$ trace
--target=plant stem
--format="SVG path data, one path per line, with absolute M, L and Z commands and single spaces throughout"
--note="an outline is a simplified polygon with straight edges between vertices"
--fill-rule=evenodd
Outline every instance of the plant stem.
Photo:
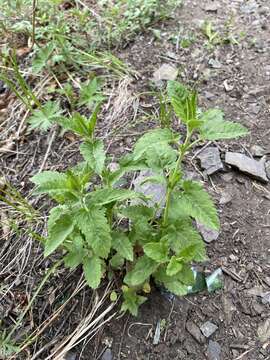
M 180 168 L 185 154 L 190 147 L 190 139 L 192 135 L 192 131 L 187 130 L 185 141 L 182 145 L 179 146 L 178 153 L 179 155 L 177 161 L 173 170 L 172 169 L 169 175 L 169 179 L 167 184 L 166 197 L 164 214 L 163 221 L 163 226 L 166 226 L 168 221 L 169 209 L 171 202 L 171 195 L 176 185 L 177 181 L 178 169 Z M 192 143 L 193 144 L 196 142 Z
M 37 0 L 33 0 L 32 5 L 32 41 L 31 48 L 32 50 L 34 46 L 36 41 L 35 33 L 36 27 L 36 12 L 37 4 Z

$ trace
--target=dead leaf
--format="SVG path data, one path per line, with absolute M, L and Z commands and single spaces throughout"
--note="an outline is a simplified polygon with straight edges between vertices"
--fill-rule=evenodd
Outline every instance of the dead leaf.
M 21 57 L 26 55 L 32 50 L 28 47 L 23 47 L 16 50 L 16 55 L 19 57 Z
M 270 318 L 268 318 L 264 323 L 260 324 L 257 330 L 257 333 L 260 340 L 263 343 L 267 342 L 270 338 Z

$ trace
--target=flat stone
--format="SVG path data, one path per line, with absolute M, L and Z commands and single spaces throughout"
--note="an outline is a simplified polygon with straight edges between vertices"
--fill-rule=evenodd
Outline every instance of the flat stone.
M 204 7 L 205 11 L 210 12 L 217 12 L 219 7 L 218 3 L 214 1 L 209 1 L 211 2 L 207 2 Z
M 264 322 L 260 324 L 257 330 L 257 333 L 259 338 L 262 343 L 267 342 L 270 338 L 270 318 L 267 318 Z
M 258 145 L 253 145 L 250 150 L 251 150 L 251 154 L 255 157 L 260 157 L 264 156 L 267 152 L 265 149 Z
M 257 161 L 241 153 L 227 152 L 225 155 L 225 160 L 226 164 L 230 165 L 237 168 L 240 171 L 250 176 L 251 177 L 263 182 L 267 183 L 268 182 L 268 178 L 267 178 L 265 169 L 265 165 L 263 161 Z
M 267 161 L 265 165 L 265 167 L 266 173 L 268 178 L 270 179 L 270 161 Z
M 223 191 L 221 194 L 221 199 L 220 197 L 219 203 L 220 205 L 224 205 L 231 202 L 231 201 L 233 197 L 232 193 L 231 193 L 227 191 Z
M 256 1 L 255 0 L 251 0 L 246 2 L 242 5 L 241 5 L 240 9 L 242 13 L 246 14 L 250 14 L 256 11 L 258 7 L 258 5 Z
M 113 358 L 112 352 L 111 349 L 106 349 L 102 356 L 101 360 L 112 360 Z
M 178 70 L 175 66 L 168 64 L 162 64 L 161 67 L 154 72 L 153 77 L 154 82 L 159 86 L 161 84 L 162 80 L 174 80 L 176 79 L 178 74 Z
M 156 206 L 154 205 L 159 204 L 161 210 L 165 205 L 166 190 L 166 186 L 167 185 L 158 183 L 148 182 L 142 183 L 149 177 L 156 176 L 157 174 L 150 170 L 145 170 L 140 172 L 138 176 L 133 182 L 134 190 L 137 192 L 143 193 L 146 196 L 150 196 L 151 198 L 146 204 L 150 207 Z M 133 200 L 132 203 L 134 204 L 138 203 L 139 200 Z M 157 212 L 157 216 L 161 215 Z
M 204 93 L 204 97 L 209 100 L 211 100 L 215 99 L 216 95 L 208 91 L 205 91 Z
M 205 342 L 205 338 L 202 334 L 199 327 L 193 322 L 191 321 L 187 321 L 186 325 L 186 329 L 198 343 L 203 344 Z
M 229 92 L 233 90 L 234 88 L 234 86 L 229 84 L 228 81 L 229 80 L 225 80 L 223 83 L 224 88 L 226 92 Z
M 210 340 L 208 345 L 207 352 L 207 356 L 208 360 L 220 360 L 221 351 L 221 347 L 218 342 Z
M 209 338 L 218 328 L 218 326 L 217 326 L 213 323 L 209 321 L 208 321 L 204 323 L 200 328 L 201 331 L 205 337 Z
M 199 153 L 197 157 L 199 158 L 201 165 L 207 175 L 211 175 L 220 170 L 223 170 L 223 165 L 221 161 L 219 149 L 216 147 L 208 147 Z
M 211 243 L 213 241 L 217 240 L 217 239 L 219 235 L 219 231 L 211 229 L 206 228 L 205 225 L 201 224 L 197 222 L 196 221 L 198 231 L 200 232 L 203 238 L 206 243 Z
M 208 63 L 212 68 L 216 69 L 220 69 L 222 66 L 222 65 L 217 59 L 211 58 Z

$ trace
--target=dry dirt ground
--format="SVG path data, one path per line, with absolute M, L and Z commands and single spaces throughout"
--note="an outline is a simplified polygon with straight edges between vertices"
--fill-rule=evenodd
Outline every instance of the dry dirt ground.
M 270 292 L 270 185 L 260 183 L 238 172 L 228 168 L 205 180 L 201 176 L 199 163 L 195 160 L 186 163 L 187 169 L 195 173 L 205 184 L 218 205 L 222 227 L 218 239 L 207 245 L 208 261 L 202 265 L 206 274 L 220 267 L 224 268 L 224 289 L 211 293 L 204 292 L 182 298 L 169 298 L 157 290 L 149 296 L 149 300 L 141 308 L 137 319 L 127 315 L 115 317 L 100 329 L 91 341 L 72 350 L 71 359 L 124 359 L 133 360 L 175 359 L 198 360 L 206 359 L 243 360 L 270 359 L 270 305 L 269 296 L 263 299 L 260 294 Z M 132 104 L 126 104 L 126 119 L 133 126 L 118 132 L 114 140 L 108 140 L 111 151 L 115 157 L 131 148 L 135 136 L 152 123 L 134 121 L 134 107 L 138 106 L 140 115 L 151 106 L 143 92 L 151 91 L 153 72 L 163 64 L 171 64 L 179 69 L 179 80 L 197 86 L 200 97 L 200 107 L 219 107 L 224 110 L 227 119 L 239 121 L 250 129 L 250 136 L 240 140 L 217 144 L 223 155 L 228 149 L 249 155 L 253 145 L 259 145 L 270 152 L 270 0 L 245 1 L 230 0 L 213 2 L 185 0 L 182 8 L 175 13 L 173 19 L 155 26 L 160 36 L 154 36 L 152 32 L 139 36 L 124 48 L 117 51 L 117 55 L 137 70 L 137 76 L 128 81 L 124 90 L 134 97 Z M 17 144 L 18 152 L 1 157 L 1 166 L 13 184 L 25 190 L 29 188 L 29 179 L 40 167 L 48 145 L 45 139 L 32 133 L 27 135 Z M 38 298 L 29 322 L 40 322 L 52 313 L 55 300 L 60 305 L 72 293 L 80 277 L 80 269 L 70 275 L 63 270 L 51 280 L 49 285 Z M 91 293 L 86 288 L 79 295 L 72 298 L 65 310 L 66 315 L 53 322 L 43 335 L 43 345 L 67 336 L 90 303 Z M 50 265 L 50 261 L 43 261 L 40 247 L 26 241 L 26 263 L 20 265 L 19 275 L 14 274 L 14 268 L 1 275 L 11 277 L 17 281 L 12 291 L 18 298 L 25 286 L 31 287 L 34 275 L 38 278 L 43 269 Z M 53 141 L 45 169 L 63 169 L 76 160 L 76 144 L 72 144 L 66 139 L 57 140 Z M 212 45 L 201 30 L 201 23 L 207 19 L 211 21 L 223 40 L 230 38 L 230 42 Z M 208 320 L 217 326 L 217 330 L 208 338 L 202 335 L 197 329 Z M 30 278 L 20 277 L 24 272 L 22 267 L 33 267 L 31 260 L 36 253 L 37 258 Z M 158 321 L 164 325 L 157 345 L 152 345 Z M 187 48 L 182 48 L 179 41 L 184 37 L 192 40 Z M 36 359 L 45 359 L 50 350 L 39 355 Z M 224 204 L 219 203 L 222 195 L 230 199 Z M 7 294 L 6 301 L 17 301 L 17 306 L 23 306 L 18 299 L 9 299 Z M 123 126 L 117 122 L 115 128 Z M 237 39 L 237 43 L 233 44 L 233 38 Z M 12 316 L 16 319 L 16 311 Z

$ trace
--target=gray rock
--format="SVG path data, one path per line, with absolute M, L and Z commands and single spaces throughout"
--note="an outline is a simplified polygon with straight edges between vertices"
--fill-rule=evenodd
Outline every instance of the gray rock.
M 211 100 L 215 99 L 216 95 L 208 91 L 205 91 L 204 93 L 204 97 L 209 100 Z
M 101 360 L 112 360 L 113 358 L 112 352 L 111 349 L 106 349 L 106 350 L 103 354 Z
M 255 0 L 251 0 L 246 2 L 240 7 L 241 12 L 245 14 L 250 14 L 256 11 L 258 7 L 258 5 L 256 1 Z
M 261 157 L 265 155 L 267 153 L 265 149 L 258 145 L 253 145 L 250 150 L 251 150 L 251 154 L 256 157 Z
M 166 188 L 166 184 L 155 183 L 147 181 L 148 182 L 143 183 L 147 178 L 152 177 L 158 175 L 150 170 L 145 170 L 140 172 L 139 176 L 133 181 L 134 191 L 142 193 L 147 196 L 150 196 L 151 198 L 148 202 L 148 206 L 152 207 L 156 204 L 159 204 L 161 209 L 165 206 Z M 133 203 L 135 204 L 138 201 L 134 199 Z
M 265 165 L 265 167 L 266 173 L 268 178 L 270 179 L 270 161 L 267 161 Z
M 225 191 L 224 190 L 221 194 L 221 197 L 219 203 L 220 205 L 224 205 L 230 202 L 231 202 L 231 201 L 233 197 L 232 193 Z
M 264 6 L 259 9 L 259 14 L 261 15 L 265 15 L 269 14 L 270 10 L 270 8 L 266 6 Z
M 262 343 L 267 342 L 270 338 L 270 318 L 267 318 L 264 322 L 260 324 L 257 330 L 258 337 L 259 339 Z
M 210 12 L 217 12 L 219 7 L 218 3 L 214 1 L 209 1 L 211 2 L 207 2 L 204 7 L 205 11 Z
M 208 63 L 212 68 L 216 69 L 220 69 L 222 66 L 222 65 L 217 59 L 211 58 Z
M 200 328 L 201 331 L 205 337 L 209 338 L 218 328 L 218 326 L 217 326 L 213 323 L 209 321 L 208 321 L 204 323 Z
M 238 169 L 242 172 L 260 181 L 267 183 L 268 181 L 266 174 L 264 161 L 259 162 L 240 153 L 227 152 L 225 155 L 225 160 L 226 164 L 230 165 L 237 168 Z
M 233 90 L 234 89 L 234 85 L 230 85 L 228 82 L 228 80 L 225 80 L 223 83 L 224 88 L 226 92 L 229 92 Z
M 209 360 L 220 360 L 221 350 L 221 348 L 218 342 L 210 340 L 208 345 L 207 352 L 207 356 Z
M 199 158 L 201 165 L 207 175 L 211 175 L 220 170 L 223 170 L 223 165 L 221 161 L 219 149 L 216 147 L 208 147 L 199 153 L 197 157 Z
M 191 321 L 187 321 L 186 326 L 187 331 L 189 332 L 198 343 L 203 344 L 205 342 L 205 338 L 202 334 L 199 327 L 193 322 Z
M 219 235 L 219 231 L 211 229 L 206 228 L 205 225 L 201 224 L 197 222 L 196 221 L 198 231 L 200 232 L 203 238 L 206 243 L 211 243 L 213 241 L 217 240 L 217 239 Z
M 153 79 L 157 86 L 159 86 L 162 82 L 162 80 L 175 80 L 177 77 L 178 73 L 178 69 L 172 65 L 168 64 L 162 64 L 160 68 L 155 71 L 153 75 Z

